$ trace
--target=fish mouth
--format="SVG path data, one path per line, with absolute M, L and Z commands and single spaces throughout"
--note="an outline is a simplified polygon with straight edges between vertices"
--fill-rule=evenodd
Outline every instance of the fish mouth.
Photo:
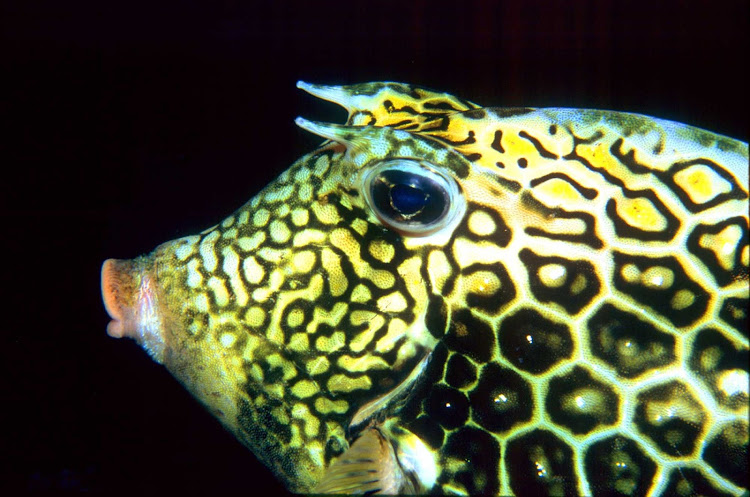
M 101 277 L 101 290 L 105 308 L 111 320 L 107 327 L 108 335 L 115 338 L 130 337 L 135 333 L 132 299 L 133 291 L 128 261 L 113 259 L 108 259 L 102 264 Z
M 157 298 L 156 283 L 143 264 L 137 260 L 128 260 L 108 259 L 103 263 L 101 273 L 101 290 L 105 308 L 111 319 L 107 327 L 108 335 L 115 338 L 127 337 L 136 340 L 158 363 L 163 363 L 166 346 Z

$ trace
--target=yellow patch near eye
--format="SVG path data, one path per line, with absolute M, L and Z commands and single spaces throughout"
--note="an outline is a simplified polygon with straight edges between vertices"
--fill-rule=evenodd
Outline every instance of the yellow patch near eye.
M 488 236 L 492 234 L 496 231 L 497 227 L 495 222 L 491 216 L 485 212 L 480 210 L 481 211 L 476 211 L 471 214 L 468 220 L 468 227 L 473 233 L 479 236 Z
M 621 218 L 631 226 L 644 231 L 661 231 L 667 228 L 668 222 L 666 218 L 659 212 L 650 200 L 642 197 L 638 197 L 633 199 L 624 198 L 617 201 L 617 212 Z
M 720 194 L 731 191 L 731 184 L 706 165 L 698 164 L 694 164 L 680 171 L 674 175 L 674 181 L 690 198 L 696 204 L 702 204 L 708 202 Z

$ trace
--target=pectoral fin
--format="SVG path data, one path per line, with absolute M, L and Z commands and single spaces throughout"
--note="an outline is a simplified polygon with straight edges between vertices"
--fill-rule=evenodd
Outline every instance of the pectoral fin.
M 313 493 L 362 494 L 412 494 L 417 492 L 414 482 L 405 474 L 399 463 L 392 445 L 377 428 L 369 428 L 330 466 L 319 483 L 313 488 Z

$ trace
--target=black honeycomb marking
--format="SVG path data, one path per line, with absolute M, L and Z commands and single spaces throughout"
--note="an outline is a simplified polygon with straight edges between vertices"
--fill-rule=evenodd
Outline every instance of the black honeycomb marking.
M 443 385 L 434 385 L 424 403 L 424 409 L 427 415 L 434 419 L 443 427 L 449 430 L 452 430 L 461 426 L 465 423 L 469 415 L 469 401 L 463 393 L 453 388 Z
M 651 486 L 656 470 L 656 465 L 641 449 L 634 441 L 619 435 L 601 440 L 592 445 L 585 454 L 585 471 L 592 495 L 606 496 L 646 495 Z
M 438 483 L 444 483 L 451 479 L 463 485 L 470 495 L 496 495 L 499 490 L 498 468 L 500 451 L 499 444 L 491 435 L 484 431 L 473 427 L 465 427 L 449 435 L 444 448 L 444 452 L 447 456 L 468 462 L 464 466 L 453 474 L 449 471 L 444 471 Z
M 709 304 L 710 296 L 708 292 L 697 283 L 688 277 L 678 260 L 674 256 L 660 257 L 636 256 L 615 251 L 613 255 L 615 266 L 614 284 L 616 289 L 632 298 L 638 302 L 651 308 L 671 321 L 674 326 L 681 327 L 689 326 L 704 315 Z M 652 268 L 658 268 L 663 271 L 670 272 L 673 276 L 672 284 L 659 287 L 651 286 L 640 279 L 629 281 L 623 274 L 623 269 L 629 265 L 635 266 L 641 274 Z
M 468 228 L 469 216 L 465 216 L 461 224 L 456 231 L 467 238 L 474 241 L 490 240 L 495 244 L 501 247 L 507 247 L 511 240 L 512 232 L 503 218 L 495 209 L 487 209 L 478 204 L 470 203 L 467 206 L 467 212 L 479 212 L 491 218 L 496 228 L 492 234 L 487 236 L 478 235 Z
M 747 421 L 736 421 L 726 425 L 712 440 L 708 442 L 703 452 L 703 459 L 718 473 L 740 487 L 748 487 L 748 442 L 749 434 Z
M 442 296 L 438 294 L 431 294 L 428 298 L 428 304 L 425 319 L 425 325 L 428 331 L 436 338 L 441 338 L 445 333 L 448 327 L 449 311 L 447 304 Z
M 550 257 L 540 256 L 528 249 L 522 249 L 519 255 L 527 270 L 531 289 L 536 299 L 542 302 L 553 302 L 561 306 L 570 314 L 576 314 L 589 304 L 599 293 L 601 286 L 596 274 L 594 266 L 586 260 L 572 260 L 556 256 Z M 556 264 L 565 268 L 565 274 L 564 281 L 558 286 L 548 286 L 543 283 L 539 273 L 541 268 L 550 264 Z
M 568 326 L 562 323 L 554 322 L 533 309 L 522 309 L 503 320 L 498 332 L 498 339 L 502 355 L 518 368 L 536 374 L 543 373 L 555 364 L 571 357 L 573 350 L 573 342 Z
M 533 408 L 533 399 L 530 386 L 517 372 L 494 363 L 489 363 L 482 368 L 478 384 L 469 394 L 473 421 L 483 428 L 495 433 L 501 433 L 506 432 L 515 426 L 531 420 Z
M 439 342 L 433 351 L 427 363 L 423 372 L 401 410 L 400 414 L 405 426 L 434 449 L 441 447 L 444 441 L 444 431 L 435 420 L 422 412 L 423 403 L 429 394 L 431 389 L 443 376 L 448 354 L 448 350 L 443 343 Z
M 739 349 L 718 330 L 710 328 L 700 331 L 694 341 L 688 366 L 705 385 L 712 394 L 718 403 L 733 409 L 738 409 L 748 405 L 748 393 L 738 392 L 728 396 L 720 387 L 720 383 L 727 380 L 730 375 L 741 372 L 747 377 L 747 371 L 750 360 L 750 354 L 747 348 Z
M 518 136 L 530 142 L 534 147 L 537 151 L 540 156 L 544 158 L 555 160 L 559 158 L 559 156 L 545 149 L 540 140 L 529 134 L 525 131 L 520 131 Z
M 685 385 L 677 381 L 671 382 L 653 387 L 637 394 L 635 415 L 633 420 L 639 431 L 648 437 L 660 451 L 674 457 L 686 457 L 692 454 L 699 444 L 704 427 L 705 417 L 702 406 Z
M 554 423 L 565 427 L 573 433 L 578 435 L 588 433 L 600 426 L 616 424 L 619 416 L 619 403 L 618 396 L 612 388 L 596 378 L 586 369 L 580 366 L 576 366 L 566 374 L 551 379 L 549 385 L 545 403 L 546 411 Z
M 719 165 L 708 159 L 701 158 L 692 160 L 679 162 L 674 163 L 668 170 L 663 172 L 653 171 L 659 178 L 663 182 L 677 195 L 690 212 L 697 213 L 715 206 L 732 199 L 744 200 L 749 197 L 738 184 L 733 176 Z M 728 192 L 722 193 L 703 203 L 695 203 L 685 191 L 679 186 L 675 180 L 675 175 L 681 171 L 695 165 L 702 165 L 707 167 L 712 170 L 715 174 L 729 183 L 730 189 Z
M 521 198 L 522 202 L 525 207 L 550 219 L 576 219 L 582 221 L 585 227 L 582 233 L 559 233 L 549 232 L 537 226 L 529 226 L 524 229 L 525 233 L 531 236 L 583 244 L 597 250 L 603 248 L 604 244 L 600 238 L 596 235 L 596 220 L 593 215 L 586 212 L 568 211 L 558 207 L 553 208 L 549 207 L 534 197 L 530 192 L 526 191 L 521 194 Z
M 667 366 L 675 361 L 675 338 L 671 335 L 663 332 L 637 317 L 606 302 L 588 321 L 589 343 L 593 354 L 608 364 L 621 376 L 627 378 L 634 378 L 645 372 Z
M 631 191 L 624 189 L 622 191 L 625 197 L 631 199 L 642 198 L 648 200 L 663 217 L 666 221 L 666 226 L 660 231 L 645 230 L 632 226 L 617 213 L 617 203 L 615 199 L 610 199 L 606 206 L 606 214 L 612 221 L 616 234 L 622 238 L 629 238 L 646 241 L 668 241 L 673 239 L 680 225 L 679 221 L 659 199 L 653 191 L 649 190 Z
M 448 361 L 445 374 L 445 380 L 447 384 L 455 388 L 466 388 L 475 382 L 477 378 L 477 372 L 476 368 L 465 356 L 458 354 L 453 354 Z
M 665 496 L 684 497 L 692 497 L 696 496 L 707 497 L 732 497 L 734 494 L 722 491 L 713 486 L 709 480 L 699 471 L 693 468 L 685 468 L 679 467 L 672 470 L 665 491 L 661 494 Z
M 748 298 L 738 298 L 732 297 L 730 298 L 726 298 L 722 304 L 719 314 L 720 318 L 739 331 L 747 338 L 748 336 L 748 311 L 749 305 Z
M 538 429 L 511 441 L 507 445 L 505 462 L 512 489 L 516 495 L 533 495 L 537 496 L 548 495 L 578 495 L 573 464 L 573 454 L 571 448 L 549 431 Z
M 699 224 L 688 237 L 687 246 L 691 253 L 695 254 L 698 258 L 708 269 L 720 286 L 726 286 L 737 280 L 748 282 L 748 266 L 742 264 L 742 247 L 748 244 L 748 234 L 747 219 L 738 216 L 723 221 L 714 225 Z M 715 235 L 731 226 L 737 226 L 741 233 L 735 251 L 731 268 L 725 268 L 717 259 L 715 251 L 701 245 L 701 238 L 706 235 Z
M 424 414 L 405 424 L 407 428 L 433 449 L 439 449 L 444 443 L 445 434 L 443 430 L 436 420 Z
M 498 263 L 489 265 L 476 263 L 466 268 L 461 272 L 468 277 L 477 272 L 484 271 L 494 274 L 500 280 L 500 285 L 494 293 L 476 293 L 469 291 L 466 295 L 466 302 L 470 308 L 478 310 L 490 316 L 496 316 L 511 302 L 516 298 L 516 289 L 508 272 L 502 263 Z
M 287 336 L 294 331 L 305 331 L 305 325 L 311 320 L 314 306 L 313 302 L 305 299 L 296 299 L 284 307 L 279 324 L 281 328 Z M 299 325 L 297 323 L 299 319 Z
M 476 362 L 484 363 L 489 361 L 492 357 L 496 346 L 494 333 L 492 327 L 488 323 L 474 315 L 470 309 L 462 309 L 453 313 L 449 329 L 444 338 L 444 342 L 447 347 L 457 352 L 468 356 Z
M 529 184 L 531 188 L 533 188 L 547 181 L 554 179 L 558 179 L 570 185 L 583 197 L 588 200 L 592 200 L 598 196 L 598 191 L 595 189 L 585 187 L 566 174 L 559 172 L 554 172 L 531 180 Z

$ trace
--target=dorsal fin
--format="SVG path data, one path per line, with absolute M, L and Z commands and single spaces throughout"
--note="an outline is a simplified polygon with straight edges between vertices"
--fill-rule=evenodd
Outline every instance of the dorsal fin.
M 349 113 L 347 124 L 354 125 L 388 126 L 403 129 L 412 129 L 425 122 L 437 119 L 448 114 L 470 110 L 480 107 L 473 103 L 448 94 L 406 84 L 390 82 L 376 82 L 342 86 L 315 85 L 299 81 L 297 87 L 315 96 L 335 103 L 345 108 Z

